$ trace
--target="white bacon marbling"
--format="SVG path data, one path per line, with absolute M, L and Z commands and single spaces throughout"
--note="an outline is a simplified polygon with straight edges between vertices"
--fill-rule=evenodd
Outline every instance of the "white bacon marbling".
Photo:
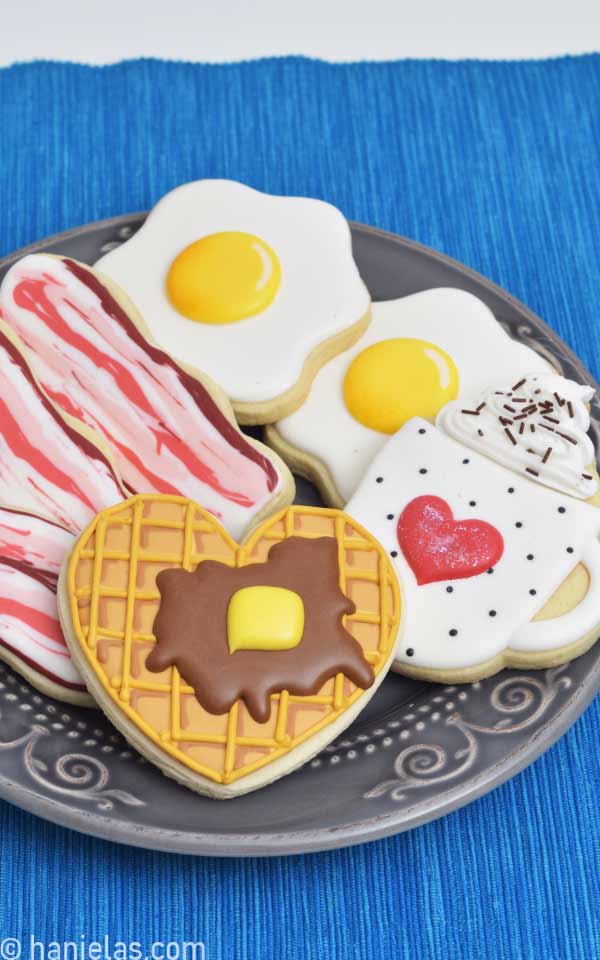
M 194 499 L 220 519 L 233 535 L 238 538 L 281 489 L 282 480 L 272 461 L 249 444 L 226 418 L 203 385 L 161 351 L 147 343 L 127 313 L 119 306 L 96 273 L 73 262 L 41 254 L 27 256 L 10 269 L 0 289 L 0 308 L 6 322 L 26 345 L 28 361 L 45 391 L 61 409 L 103 434 L 114 450 L 116 463 L 127 486 L 134 492 L 178 493 Z
M 86 527 L 97 512 L 127 496 L 106 457 L 85 437 L 68 425 L 38 385 L 20 350 L 4 325 L 0 322 L 0 506 L 22 510 L 47 517 L 74 532 Z
M 84 691 L 86 687 L 72 662 L 62 632 L 57 611 L 56 583 L 61 564 L 74 542 L 74 534 L 44 519 L 6 510 L 0 510 L 0 644 L 38 672 L 66 688 Z
M 75 536 L 68 530 L 43 518 L 14 510 L 0 509 L 0 563 L 3 563 L 29 569 L 36 578 L 45 580 L 54 588 L 64 560 L 72 548 Z

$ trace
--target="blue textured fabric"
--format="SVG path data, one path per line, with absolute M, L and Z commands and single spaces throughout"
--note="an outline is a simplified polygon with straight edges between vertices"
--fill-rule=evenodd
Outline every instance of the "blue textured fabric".
M 500 283 L 544 317 L 600 377 L 600 55 L 543 62 L 503 63 L 408 62 L 335 66 L 293 58 L 222 66 L 137 61 L 101 68 L 42 63 L 0 70 L 0 254 L 77 223 L 149 207 L 167 190 L 185 180 L 215 176 L 236 178 L 270 192 L 313 195 L 335 202 L 349 217 L 408 235 L 456 257 Z M 600 955 L 600 807 L 598 800 L 600 704 L 598 700 L 552 750 L 511 782 L 463 810 L 409 834 L 354 849 L 292 859 L 223 861 L 157 855 L 82 838 L 0 803 L 0 937 L 33 933 L 41 940 L 109 936 L 110 940 L 205 940 L 208 958 L 395 958 L 592 960 Z

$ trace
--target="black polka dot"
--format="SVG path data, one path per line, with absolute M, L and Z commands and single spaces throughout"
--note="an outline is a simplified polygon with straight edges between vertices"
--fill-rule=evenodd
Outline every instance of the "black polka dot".
M 534 555 L 532 554 L 528 554 L 527 556 L 527 560 L 532 561 L 534 559 Z
M 390 520 L 392 520 L 394 516 L 392 513 L 388 513 L 387 515 L 387 519 Z
M 419 471 L 420 474 L 423 475 L 427 473 L 427 469 L 425 468 L 420 468 Z
M 414 649 L 412 648 L 407 648 L 406 651 L 406 656 L 410 657 L 414 656 Z
M 468 458 L 464 458 L 466 459 L 463 459 L 462 463 L 465 465 L 469 464 L 470 460 Z
M 558 511 L 560 514 L 564 514 L 566 512 L 566 508 L 564 506 L 560 506 L 559 508 L 558 506 Z
M 507 491 L 510 494 L 514 493 L 514 487 L 509 487 Z
M 492 567 L 487 570 L 487 574 L 493 574 L 494 570 L 494 568 Z
M 382 483 L 383 481 L 383 477 L 380 476 L 376 478 L 376 482 L 378 483 Z
M 426 433 L 426 432 L 425 428 L 420 428 L 418 432 L 422 435 Z
M 457 635 L 458 634 L 458 630 L 454 628 L 453 628 L 449 630 L 449 635 L 453 637 Z
M 469 500 L 469 505 L 472 507 L 476 506 L 476 501 L 472 500 L 470 502 Z
M 532 596 L 535 596 L 537 592 L 536 589 L 533 588 L 529 590 L 529 594 Z
M 523 525 L 522 522 L 518 521 L 515 523 L 515 527 L 518 528 L 522 528 Z
M 574 552 L 574 548 L 572 547 L 567 547 L 567 553 L 572 554 Z
M 451 586 L 447 586 L 446 588 L 446 592 L 448 593 L 452 593 L 454 588 Z
M 398 556 L 398 552 L 396 550 L 392 550 L 390 553 L 390 555 L 392 558 L 396 558 Z
M 490 610 L 489 612 L 489 616 L 491 617 L 495 617 L 496 615 L 496 611 L 494 610 Z

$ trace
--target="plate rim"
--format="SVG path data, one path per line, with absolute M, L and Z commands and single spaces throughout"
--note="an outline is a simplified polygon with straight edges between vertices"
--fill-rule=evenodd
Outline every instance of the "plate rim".
M 409 808 L 353 822 L 342 827 L 319 827 L 309 830 L 262 834 L 185 832 L 152 826 L 133 824 L 108 816 L 70 806 L 68 802 L 41 795 L 35 790 L 0 774 L 0 797 L 28 812 L 60 826 L 102 839 L 142 848 L 179 854 L 233 857 L 299 855 L 341 848 L 369 842 L 413 829 L 465 806 L 515 776 L 537 759 L 563 735 L 583 712 L 600 688 L 600 656 L 591 670 L 560 709 L 530 739 L 478 774 L 425 801 L 416 800 Z M 435 261 L 472 280 L 518 312 L 524 320 L 532 322 L 563 355 L 568 358 L 586 382 L 599 389 L 594 378 L 573 351 L 546 323 L 521 301 L 486 277 L 457 260 L 416 241 L 382 229 L 350 220 L 352 232 L 376 236 Z M 43 238 L 0 259 L 0 271 L 6 269 L 22 257 L 44 250 L 50 242 L 56 244 L 100 230 L 120 229 L 146 217 L 148 212 L 136 211 L 83 224 Z

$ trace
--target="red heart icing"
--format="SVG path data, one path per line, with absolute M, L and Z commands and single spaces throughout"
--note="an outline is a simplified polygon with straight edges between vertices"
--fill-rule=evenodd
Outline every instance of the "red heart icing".
M 426 495 L 417 497 L 408 503 L 398 520 L 397 531 L 398 542 L 407 561 L 414 573 L 419 585 L 439 581 L 466 578 L 478 575 L 496 564 L 503 554 L 504 542 L 501 534 L 493 525 L 478 519 L 455 520 L 449 504 L 440 497 Z

